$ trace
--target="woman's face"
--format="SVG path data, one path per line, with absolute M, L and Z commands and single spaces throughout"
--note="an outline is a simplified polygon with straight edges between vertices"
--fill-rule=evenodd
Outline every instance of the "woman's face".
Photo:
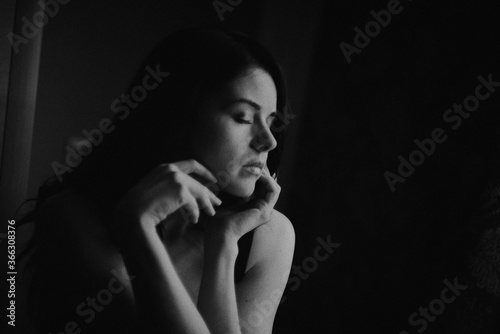
M 277 100 L 277 91 L 272 77 L 259 67 L 251 70 L 245 75 L 234 80 L 215 93 L 208 96 L 201 101 L 199 113 L 193 129 L 195 134 L 191 137 L 190 145 L 195 159 L 204 165 L 215 175 L 222 190 L 233 195 L 241 197 L 249 197 L 252 193 L 266 163 L 269 151 L 275 148 L 277 143 L 270 130 L 271 125 L 276 116 Z

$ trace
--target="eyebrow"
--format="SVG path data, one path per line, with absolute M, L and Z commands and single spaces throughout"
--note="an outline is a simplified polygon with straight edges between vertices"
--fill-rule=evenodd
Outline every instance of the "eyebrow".
M 233 101 L 232 104 L 241 103 L 245 103 L 249 105 L 255 109 L 259 111 L 262 110 L 262 106 L 255 102 L 246 98 L 240 98 Z M 271 112 L 269 116 L 276 116 L 277 114 L 277 112 Z
M 251 106 L 255 109 L 257 110 L 261 110 L 262 108 L 262 106 L 255 102 L 251 100 L 244 98 L 240 98 L 234 101 L 233 100 L 233 104 L 240 103 L 245 103 Z

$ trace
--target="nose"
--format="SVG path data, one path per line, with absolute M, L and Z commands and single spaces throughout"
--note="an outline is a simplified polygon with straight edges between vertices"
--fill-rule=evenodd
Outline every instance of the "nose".
M 265 126 L 263 126 L 258 128 L 257 132 L 253 139 L 252 144 L 253 148 L 257 150 L 258 151 L 270 151 L 277 147 L 277 142 L 271 131 L 269 127 Z

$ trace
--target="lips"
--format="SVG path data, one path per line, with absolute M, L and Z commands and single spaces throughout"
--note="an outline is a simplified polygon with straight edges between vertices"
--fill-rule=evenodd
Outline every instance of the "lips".
M 252 161 L 243 166 L 244 169 L 250 173 L 255 175 L 260 176 L 262 173 L 263 168 L 265 165 L 264 163 L 258 160 L 253 160 L 255 161 Z
M 253 161 L 249 163 L 243 166 L 246 167 L 257 167 L 261 169 L 263 169 L 263 168 L 265 164 L 263 162 L 259 161 Z
M 262 173 L 262 169 L 256 166 L 245 166 L 244 168 L 249 172 L 252 174 L 259 175 Z

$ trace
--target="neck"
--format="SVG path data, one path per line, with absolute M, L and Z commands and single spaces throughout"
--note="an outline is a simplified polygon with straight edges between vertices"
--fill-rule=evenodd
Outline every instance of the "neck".
M 223 191 L 216 195 L 221 199 L 222 203 L 220 206 L 216 207 L 216 211 L 218 209 L 225 209 L 229 210 L 233 209 L 233 210 L 237 209 L 242 206 L 246 203 L 252 198 L 248 197 L 239 197 L 228 193 Z

